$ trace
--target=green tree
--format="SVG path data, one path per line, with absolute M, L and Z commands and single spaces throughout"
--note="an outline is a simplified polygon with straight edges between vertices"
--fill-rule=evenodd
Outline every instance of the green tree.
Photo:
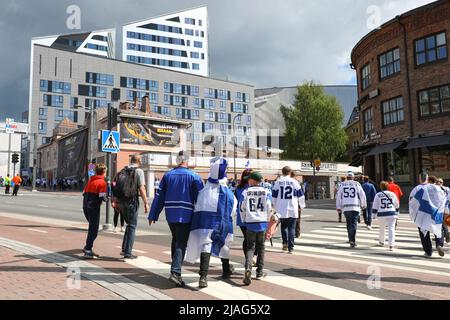
M 308 82 L 299 86 L 293 107 L 281 106 L 281 111 L 285 121 L 286 126 L 284 151 L 282 156 L 284 159 L 299 160 L 309 160 L 320 159 L 323 161 L 335 161 L 341 158 L 345 152 L 348 138 L 343 127 L 344 114 L 340 106 L 335 97 L 326 95 L 323 90 L 323 87 L 313 82 Z

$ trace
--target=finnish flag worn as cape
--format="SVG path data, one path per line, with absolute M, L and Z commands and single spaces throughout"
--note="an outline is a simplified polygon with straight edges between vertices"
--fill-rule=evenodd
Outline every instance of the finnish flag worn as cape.
M 227 161 L 223 158 L 214 158 L 211 162 L 211 169 L 210 176 L 205 186 L 199 193 L 192 218 L 191 230 L 186 251 L 186 256 L 185 260 L 190 263 L 194 263 L 198 261 L 202 252 L 206 252 L 210 253 L 214 256 L 228 259 L 233 238 L 233 222 L 232 218 L 236 211 L 237 201 L 234 195 L 226 185 L 226 175 Z
M 444 192 L 436 186 L 432 184 L 426 184 L 424 185 L 419 185 L 411 192 L 409 200 L 409 212 L 410 218 L 420 229 L 424 235 L 428 232 L 432 233 L 439 238 L 442 237 L 442 228 L 443 218 L 446 202 L 446 197 Z

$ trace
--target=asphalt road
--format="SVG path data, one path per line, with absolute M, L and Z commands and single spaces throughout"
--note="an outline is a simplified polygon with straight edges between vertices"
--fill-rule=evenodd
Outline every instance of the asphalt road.
M 77 222 L 85 222 L 85 218 L 82 209 L 82 198 L 81 194 L 68 195 L 64 194 L 47 192 L 41 192 L 33 193 L 25 190 L 21 190 L 18 197 L 8 196 L 4 194 L 4 190 L 0 187 L 0 212 L 28 215 L 30 216 Z M 307 202 L 307 206 L 302 215 L 302 231 L 308 232 L 325 226 L 329 223 L 335 223 L 337 218 L 337 214 L 334 209 L 334 200 L 323 200 L 321 201 L 311 201 Z M 170 231 L 165 220 L 165 215 L 163 211 L 160 216 L 160 220 L 150 228 L 154 231 L 170 234 Z M 139 211 L 138 230 L 149 230 L 147 216 L 141 204 Z M 106 205 L 102 205 L 102 214 L 101 223 L 106 223 Z M 113 223 L 113 216 L 114 212 L 111 207 L 110 214 L 110 223 Z M 241 231 L 236 231 L 235 233 L 238 237 Z

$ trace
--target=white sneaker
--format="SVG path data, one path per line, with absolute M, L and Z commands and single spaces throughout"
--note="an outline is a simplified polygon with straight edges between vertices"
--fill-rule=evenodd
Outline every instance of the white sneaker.
M 117 228 L 119 227 L 115 227 L 113 231 L 115 233 L 117 233 L 119 229 Z
M 368 230 L 372 230 L 372 228 L 369 224 L 367 227 Z
M 122 233 L 125 232 L 125 227 L 121 227 L 121 231 Z

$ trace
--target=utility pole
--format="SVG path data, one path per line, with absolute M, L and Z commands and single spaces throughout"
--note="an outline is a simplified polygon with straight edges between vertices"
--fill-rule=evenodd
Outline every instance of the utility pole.
M 110 198 L 112 193 L 111 190 L 111 184 L 112 176 L 111 178 L 112 171 L 112 167 L 111 154 L 109 151 L 106 156 L 107 166 L 108 170 L 107 171 L 107 188 L 106 209 L 106 219 L 104 227 L 103 225 L 103 230 L 107 231 L 112 229 L 112 225 L 110 223 Z M 108 131 L 111 131 L 113 126 L 112 111 L 112 107 L 111 103 L 108 103 L 108 125 L 107 127 Z
M 36 158 L 37 152 L 37 133 L 33 133 L 32 135 L 34 136 L 33 155 L 33 170 L 32 187 L 32 191 L 34 192 L 38 191 L 36 189 L 36 175 L 37 167 L 36 169 L 37 161 L 37 156 Z
M 8 150 L 8 159 L 7 170 L 7 174 L 10 174 L 10 163 L 11 159 L 10 161 L 11 153 L 11 143 L 12 135 L 13 134 L 9 133 L 9 137 Z

